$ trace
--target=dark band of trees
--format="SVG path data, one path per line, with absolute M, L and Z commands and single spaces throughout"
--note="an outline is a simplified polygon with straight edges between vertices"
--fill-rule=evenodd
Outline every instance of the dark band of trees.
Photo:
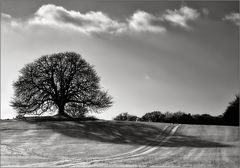
M 156 122 L 160 122 L 175 123 L 190 124 L 194 124 L 215 125 L 227 125 L 238 126 L 239 124 L 239 95 L 237 95 L 234 101 L 230 102 L 229 105 L 226 110 L 222 115 L 216 116 L 212 116 L 208 114 L 200 114 L 202 115 L 196 114 L 193 115 L 189 113 L 188 114 L 183 112 L 174 112 L 176 113 L 167 112 L 163 113 L 159 111 L 148 112 L 140 118 L 136 116 L 128 114 L 129 113 L 122 113 L 115 117 L 114 120 L 125 121 L 135 121 Z

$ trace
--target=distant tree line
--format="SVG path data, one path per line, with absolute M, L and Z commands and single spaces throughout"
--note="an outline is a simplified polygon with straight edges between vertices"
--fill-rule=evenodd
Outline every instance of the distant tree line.
M 167 112 L 163 113 L 159 111 L 148 112 L 141 117 L 140 118 L 136 116 L 128 114 L 127 112 L 123 113 L 120 114 L 115 117 L 114 120 L 123 121 L 134 121 L 155 122 L 161 122 L 172 123 L 193 124 L 216 125 L 225 125 L 238 126 L 239 124 L 239 95 L 237 95 L 234 101 L 230 102 L 227 108 L 223 114 L 218 116 L 212 116 L 208 114 L 192 114 L 179 111 L 177 112 L 171 113 L 173 112 Z
M 122 113 L 118 115 L 114 118 L 114 120 L 123 121 L 138 121 L 139 119 L 139 117 L 132 115 L 131 115 L 126 112 L 124 113 Z

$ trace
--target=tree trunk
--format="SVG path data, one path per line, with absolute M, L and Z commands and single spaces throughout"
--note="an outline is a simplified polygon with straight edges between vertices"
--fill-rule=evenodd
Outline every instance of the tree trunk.
M 58 110 L 59 108 L 58 113 L 58 114 L 56 115 L 61 116 L 69 118 L 71 117 L 69 115 L 65 113 L 64 108 L 65 105 L 61 105 L 63 104 L 59 105 L 58 106 Z

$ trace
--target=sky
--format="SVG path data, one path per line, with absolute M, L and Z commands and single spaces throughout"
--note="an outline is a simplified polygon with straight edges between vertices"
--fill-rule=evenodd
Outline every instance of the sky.
M 81 1 L 73 0 L 40 0 L 36 1 L 28 0 L 1 0 L 1 118 L 15 118 L 16 112 L 9 106 L 14 93 L 12 85 L 19 75 L 19 71 L 24 65 L 33 61 L 43 55 L 69 51 L 80 53 L 84 59 L 93 65 L 101 79 L 100 83 L 103 90 L 107 90 L 112 97 L 114 102 L 113 106 L 100 114 L 89 113 L 103 119 L 111 119 L 117 115 L 124 112 L 141 117 L 147 112 L 158 111 L 164 112 L 168 111 L 173 112 L 181 111 L 193 114 L 202 114 L 219 115 L 224 112 L 229 102 L 233 100 L 235 96 L 239 91 L 239 28 L 240 24 L 239 1 L 131 1 L 125 0 L 119 1 L 85 0 Z

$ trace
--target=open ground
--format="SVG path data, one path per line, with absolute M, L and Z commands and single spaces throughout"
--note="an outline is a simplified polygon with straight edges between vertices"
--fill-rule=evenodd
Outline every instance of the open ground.
M 1 121 L 1 167 L 179 167 L 210 168 L 235 168 L 239 167 L 239 127 L 225 126 L 193 125 L 158 123 L 136 122 L 96 121 L 44 121 L 40 122 L 20 121 L 13 121 Z

